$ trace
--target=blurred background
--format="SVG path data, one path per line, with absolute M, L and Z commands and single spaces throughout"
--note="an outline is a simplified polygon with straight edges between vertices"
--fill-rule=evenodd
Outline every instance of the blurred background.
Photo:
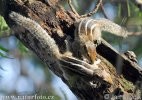
M 2 17 L 0 17 L 0 96 L 17 95 L 27 95 L 36 94 L 40 95 L 41 94 L 45 96 L 54 96 L 54 100 L 77 100 L 76 98 L 66 85 L 56 76 L 48 69 L 47 65 L 42 64 L 42 63 L 38 57 L 29 50 L 18 40 L 13 36 L 8 37 L 6 36 L 2 36 L 2 34 L 6 34 L 10 32 L 12 32 L 11 31 L 7 25 Z M 139 65 L 142 66 L 142 11 L 142 1 L 140 0 L 104 0 L 103 3 L 97 13 L 91 17 L 95 19 L 100 18 L 105 18 L 109 19 L 122 26 L 127 28 L 130 31 L 134 33 L 134 35 L 129 37 L 125 39 L 111 35 L 107 33 L 103 33 L 103 38 L 107 41 L 116 49 L 120 52 L 123 53 L 129 50 L 133 51 L 136 55 L 138 60 Z M 72 3 L 79 14 L 84 14 L 94 9 L 98 0 L 72 0 Z M 61 4 L 66 10 L 70 10 L 70 9 L 66 1 L 67 0 L 61 0 Z M 41 100 L 47 100 L 45 99 L 38 99 Z M 4 100 L 1 97 L 0 100 Z

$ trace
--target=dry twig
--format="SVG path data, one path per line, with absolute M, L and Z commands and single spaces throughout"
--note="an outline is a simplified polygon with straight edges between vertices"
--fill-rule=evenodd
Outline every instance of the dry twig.
M 93 11 L 90 12 L 86 14 L 80 16 L 81 18 L 86 17 L 87 17 L 91 16 L 97 12 L 99 8 L 102 3 L 102 0 L 99 0 L 97 4 L 93 10 Z
M 102 3 L 101 4 L 101 8 L 105 18 L 109 19 L 109 18 L 106 12 Z
M 80 17 L 80 16 L 73 6 L 71 2 L 71 0 L 67 0 L 70 7 L 74 14 L 78 17 Z
M 86 14 L 80 16 L 77 12 L 73 6 L 71 2 L 71 0 L 67 0 L 70 7 L 73 12 L 77 17 L 82 18 L 91 16 L 97 12 L 99 8 L 102 3 L 102 0 L 99 0 L 97 4 L 93 10 L 93 11 L 90 12 Z

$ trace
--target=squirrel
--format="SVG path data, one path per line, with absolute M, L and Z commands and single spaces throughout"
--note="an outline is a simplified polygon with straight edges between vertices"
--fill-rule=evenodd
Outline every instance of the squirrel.
M 26 31 L 29 31 L 31 35 L 28 37 L 34 42 L 34 38 L 38 39 L 39 41 L 40 39 L 40 44 L 37 43 L 35 44 L 40 46 L 37 48 L 34 43 L 30 43 L 28 44 L 33 48 L 36 50 L 36 48 L 40 50 L 45 49 L 43 50 L 47 50 L 42 52 L 45 53 L 46 57 L 46 58 L 45 62 L 48 63 L 49 66 L 53 64 L 53 63 L 57 65 L 55 66 L 59 66 L 60 69 L 63 73 L 63 75 L 66 79 L 67 75 L 64 73 L 64 69 L 60 66 L 62 66 L 59 61 L 60 60 L 65 57 L 68 57 L 72 55 L 72 53 L 68 51 L 62 54 L 59 49 L 55 41 L 46 31 L 47 30 L 45 30 L 35 21 L 29 18 L 27 18 L 23 16 L 22 15 L 15 12 L 11 12 L 9 15 L 10 19 L 12 19 L 16 25 L 20 26 L 22 27 L 15 28 L 15 26 L 11 27 L 16 33 L 17 31 L 18 30 L 22 28 L 23 31 L 23 27 Z M 45 44 L 44 42 L 45 40 L 46 42 Z M 44 41 L 43 40 L 44 38 Z
M 69 79 L 69 75 L 68 77 L 69 72 L 66 72 L 66 69 L 64 69 L 64 66 L 58 61 L 62 60 L 62 62 L 65 62 L 71 64 L 75 66 L 78 66 L 80 68 L 82 65 L 86 67 L 85 70 L 86 68 L 91 70 L 96 71 L 99 69 L 99 71 L 101 71 L 103 76 L 102 76 L 104 81 L 108 83 L 108 84 L 112 84 L 112 80 L 109 74 L 108 74 L 104 71 L 103 71 L 96 66 L 94 67 L 95 66 L 91 66 L 87 63 L 75 58 L 76 57 L 72 57 L 72 55 L 69 51 L 69 53 L 65 52 L 64 54 L 60 53 L 60 51 L 55 41 L 46 31 L 47 30 L 45 30 L 35 21 L 29 18 L 27 18 L 15 12 L 11 12 L 9 15 L 10 19 L 14 21 L 15 24 L 16 22 L 16 25 L 20 26 L 25 29 L 30 32 L 29 38 L 33 40 L 29 40 L 32 42 L 34 39 L 35 38 L 39 40 L 40 40 L 40 44 L 38 45 L 42 45 L 40 49 L 36 48 L 39 50 L 42 50 L 43 47 L 44 50 L 46 47 L 46 51 L 44 51 L 44 53 L 48 53 L 50 54 L 45 56 L 47 56 L 46 59 L 49 59 L 45 62 L 49 63 L 56 62 L 60 69 L 63 73 L 63 75 L 65 79 Z M 86 41 L 86 46 L 88 46 L 88 51 L 90 47 L 91 48 L 92 48 L 92 44 L 93 45 L 91 41 L 87 42 Z M 32 45 L 33 43 L 28 44 L 32 46 L 32 48 L 36 49 L 35 44 L 33 45 Z M 14 25 L 13 27 L 10 27 L 15 31 L 17 31 L 17 27 L 16 29 Z M 96 60 L 96 65 L 100 62 L 99 61 L 97 62 Z M 96 50 L 93 50 L 89 52 L 94 52 Z M 94 75 L 99 75 L 95 73 L 94 73 Z M 43 41 L 42 41 L 43 39 L 47 39 Z M 43 42 L 46 41 L 46 43 Z M 36 42 L 37 46 L 38 44 Z M 26 34 L 25 32 L 24 34 Z M 91 57 L 91 53 L 90 54 Z M 79 71 L 78 73 L 80 73 Z M 50 62 L 47 62 L 48 61 Z M 76 71 L 77 73 L 77 70 Z
M 48 47 L 48 52 L 52 54 L 52 58 L 53 57 L 56 59 L 60 59 L 63 55 L 70 56 L 71 54 L 72 53 L 67 53 L 67 52 L 64 54 L 60 53 L 60 51 L 54 39 L 41 27 L 38 23 L 33 20 L 29 18 L 27 18 L 15 12 L 11 12 L 9 16 L 10 16 L 10 17 L 16 24 L 21 26 L 27 30 L 33 35 L 35 35 L 35 37 L 40 39 L 40 36 L 42 36 L 46 37 L 47 43 L 48 44 L 44 44 Z M 14 28 L 13 30 L 15 30 Z
M 100 41 L 102 37 L 101 32 L 103 31 L 111 33 L 117 36 L 120 36 L 125 38 L 126 36 L 127 38 L 128 32 L 125 28 L 123 28 L 117 24 L 116 24 L 113 22 L 107 19 L 102 18 L 100 19 L 93 19 L 86 17 L 88 18 L 82 18 L 76 21 L 74 24 L 76 28 L 75 33 L 75 37 L 74 41 L 73 46 L 75 45 L 77 45 L 75 46 L 80 48 L 76 48 L 75 52 L 80 52 L 78 53 L 79 55 L 77 56 L 81 57 L 82 55 L 83 60 L 85 60 L 91 64 L 94 64 L 96 61 L 96 55 L 97 57 L 96 48 L 96 44 L 95 46 L 94 41 Z M 97 61 L 98 63 L 98 60 Z

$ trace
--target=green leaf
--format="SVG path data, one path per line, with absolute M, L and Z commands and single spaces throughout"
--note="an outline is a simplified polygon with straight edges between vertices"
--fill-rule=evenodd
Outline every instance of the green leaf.
M 1 29 L 4 31 L 8 31 L 10 29 L 6 26 L 5 26 Z
M 1 34 L 6 31 L 9 31 L 10 30 L 3 17 L 0 16 L 0 34 Z
M 9 50 L 5 48 L 0 45 L 0 50 L 1 50 L 5 52 L 9 52 Z
M 118 5 L 118 16 L 121 17 L 121 13 L 122 7 L 121 9 L 122 6 L 120 2 Z
M 19 48 L 22 53 L 27 53 L 28 52 L 28 48 L 26 48 L 19 40 Z
M 128 0 L 127 1 L 127 5 L 128 17 L 132 16 L 131 15 L 130 5 Z
M 12 58 L 11 58 L 0 52 L 0 57 L 8 58 L 9 59 L 14 59 Z
M 138 25 L 136 26 L 140 25 L 141 27 L 142 23 L 142 17 L 132 17 L 128 19 L 127 24 L 129 26 L 135 26 Z

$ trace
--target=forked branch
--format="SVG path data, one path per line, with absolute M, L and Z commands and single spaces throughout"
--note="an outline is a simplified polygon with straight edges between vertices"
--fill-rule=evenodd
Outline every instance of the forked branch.
M 71 0 L 67 0 L 70 7 L 72 11 L 77 17 L 82 18 L 91 16 L 97 12 L 102 3 L 102 0 L 98 0 L 98 2 L 94 9 L 92 9 L 94 10 L 86 14 L 80 16 L 73 6 L 71 2 Z

